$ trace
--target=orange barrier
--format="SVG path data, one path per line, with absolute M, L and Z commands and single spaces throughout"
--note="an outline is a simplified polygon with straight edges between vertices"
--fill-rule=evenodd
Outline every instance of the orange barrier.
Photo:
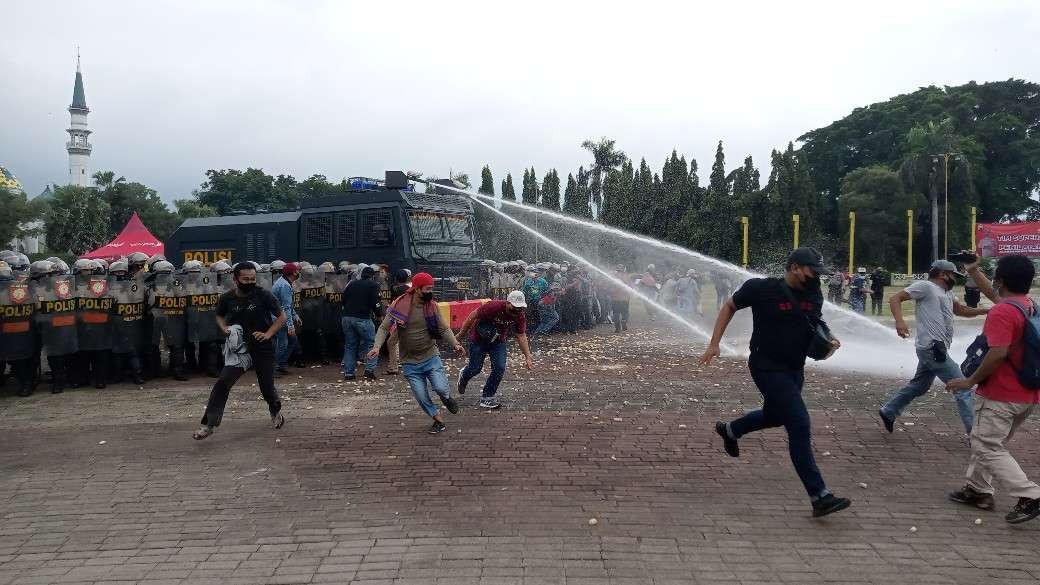
M 483 304 L 489 302 L 490 299 L 474 299 L 472 300 L 447 302 L 438 304 L 439 309 L 441 316 L 449 325 L 454 331 L 459 331 L 467 318 Z

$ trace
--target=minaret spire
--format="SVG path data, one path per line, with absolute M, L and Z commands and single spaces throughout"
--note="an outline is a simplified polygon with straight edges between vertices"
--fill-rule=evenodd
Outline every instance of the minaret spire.
M 77 45 L 77 59 L 73 98 L 68 110 L 70 114 L 71 122 L 68 131 L 70 138 L 66 145 L 69 158 L 69 185 L 90 186 L 92 181 L 89 164 L 92 147 L 88 140 L 91 132 L 88 128 L 87 117 L 90 111 L 86 103 L 79 49 Z

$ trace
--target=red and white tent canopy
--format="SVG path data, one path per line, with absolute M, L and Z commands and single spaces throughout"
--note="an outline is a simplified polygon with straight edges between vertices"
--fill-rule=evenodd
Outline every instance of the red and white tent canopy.
M 147 228 L 140 219 L 138 214 L 134 212 L 124 229 L 110 242 L 102 247 L 82 255 L 81 258 L 96 259 L 105 259 L 123 257 L 135 252 L 141 252 L 150 256 L 164 253 L 164 244 L 156 238 Z

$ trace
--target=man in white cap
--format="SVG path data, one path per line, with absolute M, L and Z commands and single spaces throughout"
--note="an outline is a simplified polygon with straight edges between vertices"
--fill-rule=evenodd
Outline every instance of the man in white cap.
M 507 359 L 507 343 L 510 335 L 515 334 L 519 345 L 525 359 L 525 367 L 530 370 L 534 364 L 526 333 L 526 298 L 523 291 L 515 290 L 508 294 L 506 300 L 491 300 L 470 314 L 462 326 L 458 338 L 463 340 L 469 333 L 469 363 L 460 374 L 457 386 L 459 394 L 464 394 L 468 381 L 481 372 L 487 355 L 491 359 L 491 371 L 484 386 L 479 406 L 486 409 L 498 409 L 500 405 L 495 396 L 506 369 Z
M 878 411 L 887 432 L 893 432 L 895 420 L 913 400 L 927 393 L 937 377 L 945 384 L 953 380 L 964 378 L 958 363 L 947 355 L 953 340 L 954 316 L 969 317 L 984 315 L 990 310 L 968 307 L 956 299 L 952 291 L 958 276 L 964 276 L 953 262 L 946 260 L 937 260 L 930 267 L 928 280 L 915 281 L 905 289 L 893 295 L 889 300 L 898 336 L 905 338 L 910 337 L 910 330 L 903 318 L 902 303 L 911 299 L 915 301 L 915 316 L 917 332 L 915 345 L 918 365 L 913 378 L 893 395 Z M 959 414 L 967 434 L 971 433 L 973 421 L 973 393 L 969 387 L 954 394 Z

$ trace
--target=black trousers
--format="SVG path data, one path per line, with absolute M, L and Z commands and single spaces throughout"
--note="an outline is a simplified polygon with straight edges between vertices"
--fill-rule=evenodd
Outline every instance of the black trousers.
M 131 352 L 127 353 L 113 353 L 112 357 L 110 370 L 116 383 L 120 383 L 124 381 L 126 372 L 129 371 L 133 379 L 142 376 L 142 368 L 140 356 L 137 352 Z
M 268 406 L 272 417 L 281 410 L 281 401 L 274 384 L 274 345 L 271 341 L 261 344 L 257 344 L 249 348 L 260 391 Z M 201 424 L 215 427 L 220 425 L 231 389 L 237 381 L 245 372 L 242 368 L 225 366 L 222 370 L 217 381 L 213 386 Z
M 883 293 L 871 293 L 871 306 L 872 314 L 881 315 L 883 311 Z
M 613 318 L 616 332 L 620 332 L 627 329 L 629 314 L 629 301 L 625 300 L 612 300 L 612 306 Z
M 33 379 L 35 374 L 34 359 L 32 357 L 23 359 L 5 362 L 10 365 L 12 373 L 18 384 L 19 393 L 25 393 L 32 390 L 34 381 Z
M 112 350 L 85 350 L 76 353 L 70 374 L 75 385 L 104 385 L 107 381 L 109 366 L 109 358 Z
M 51 382 L 52 390 L 59 390 L 64 389 L 68 381 L 69 371 L 69 365 L 73 358 L 74 354 L 59 356 L 48 356 L 46 359 L 51 371 Z

